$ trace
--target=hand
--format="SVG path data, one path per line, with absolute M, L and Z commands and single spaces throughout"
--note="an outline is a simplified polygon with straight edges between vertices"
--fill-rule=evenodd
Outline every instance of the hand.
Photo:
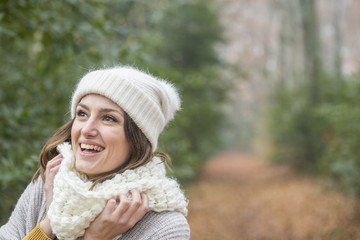
M 61 154 L 59 154 L 47 163 L 45 173 L 45 184 L 44 184 L 46 203 L 46 212 L 47 212 L 52 201 L 53 197 L 53 185 L 55 176 L 59 170 L 63 157 Z M 45 220 L 44 218 L 40 223 L 40 227 L 49 238 L 53 239 L 56 237 L 55 236 L 52 232 L 49 219 L 48 218 L 46 214 Z
M 48 211 L 48 210 L 53 198 L 53 187 L 54 179 L 58 171 L 59 171 L 60 165 L 63 159 L 63 155 L 59 154 L 48 162 L 46 166 L 45 175 L 45 182 L 44 187 L 45 191 L 46 203 L 46 211 Z
M 86 230 L 84 236 L 84 240 L 102 239 L 112 239 L 117 236 L 125 232 L 134 226 L 148 211 L 149 207 L 149 203 L 146 194 L 140 192 L 136 190 L 131 190 L 130 193 L 132 197 L 131 203 L 125 195 L 121 195 L 115 199 L 109 199 L 104 209 L 95 219 Z

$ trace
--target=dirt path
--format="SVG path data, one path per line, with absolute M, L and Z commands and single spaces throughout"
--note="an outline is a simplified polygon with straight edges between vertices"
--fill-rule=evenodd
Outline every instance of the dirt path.
M 227 152 L 208 162 L 200 179 L 188 189 L 188 195 L 190 200 L 188 220 L 191 228 L 193 240 L 207 239 L 236 240 L 291 240 L 344 239 L 348 240 L 360 239 L 360 221 L 353 216 L 353 202 L 328 187 L 318 180 L 304 177 L 296 176 L 291 170 L 284 166 L 272 166 L 265 162 L 245 154 L 234 152 Z

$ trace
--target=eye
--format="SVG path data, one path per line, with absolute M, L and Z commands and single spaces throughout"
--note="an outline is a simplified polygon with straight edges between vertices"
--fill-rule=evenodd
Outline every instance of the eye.
M 110 115 L 106 115 L 102 118 L 106 121 L 109 122 L 118 123 L 118 120 L 114 117 Z
M 83 118 L 87 116 L 87 114 L 82 110 L 78 110 L 76 113 L 76 117 L 81 118 Z

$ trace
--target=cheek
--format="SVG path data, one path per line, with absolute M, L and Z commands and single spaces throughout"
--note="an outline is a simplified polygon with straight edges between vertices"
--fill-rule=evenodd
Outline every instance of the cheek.
M 80 129 L 78 125 L 77 123 L 76 125 L 76 121 L 75 121 L 72 126 L 71 131 L 71 138 L 75 137 L 75 136 L 79 135 L 80 131 Z
M 129 145 L 125 137 L 121 137 L 120 139 L 118 134 L 116 137 L 116 138 L 113 139 L 112 144 L 113 153 L 117 156 L 121 156 L 121 157 L 120 161 L 124 161 L 124 157 L 125 159 L 126 160 L 129 155 L 130 149 Z
M 79 130 L 76 124 L 74 123 L 71 129 L 71 141 L 73 149 L 73 151 L 75 146 L 76 148 L 77 143 L 76 143 L 78 138 L 79 138 L 80 131 Z

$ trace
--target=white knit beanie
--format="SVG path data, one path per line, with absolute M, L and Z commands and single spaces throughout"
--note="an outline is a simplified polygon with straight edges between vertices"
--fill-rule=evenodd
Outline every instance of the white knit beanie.
M 163 80 L 129 66 L 121 66 L 112 68 L 96 70 L 88 73 L 80 80 L 72 96 L 71 105 L 71 117 L 75 118 L 75 110 L 77 105 L 84 96 L 88 94 L 100 94 L 110 99 L 117 104 L 128 114 L 149 140 L 152 145 L 152 150 L 156 151 L 158 138 L 160 134 L 169 121 L 173 119 L 176 111 L 180 109 L 181 102 L 177 91 L 173 85 Z

